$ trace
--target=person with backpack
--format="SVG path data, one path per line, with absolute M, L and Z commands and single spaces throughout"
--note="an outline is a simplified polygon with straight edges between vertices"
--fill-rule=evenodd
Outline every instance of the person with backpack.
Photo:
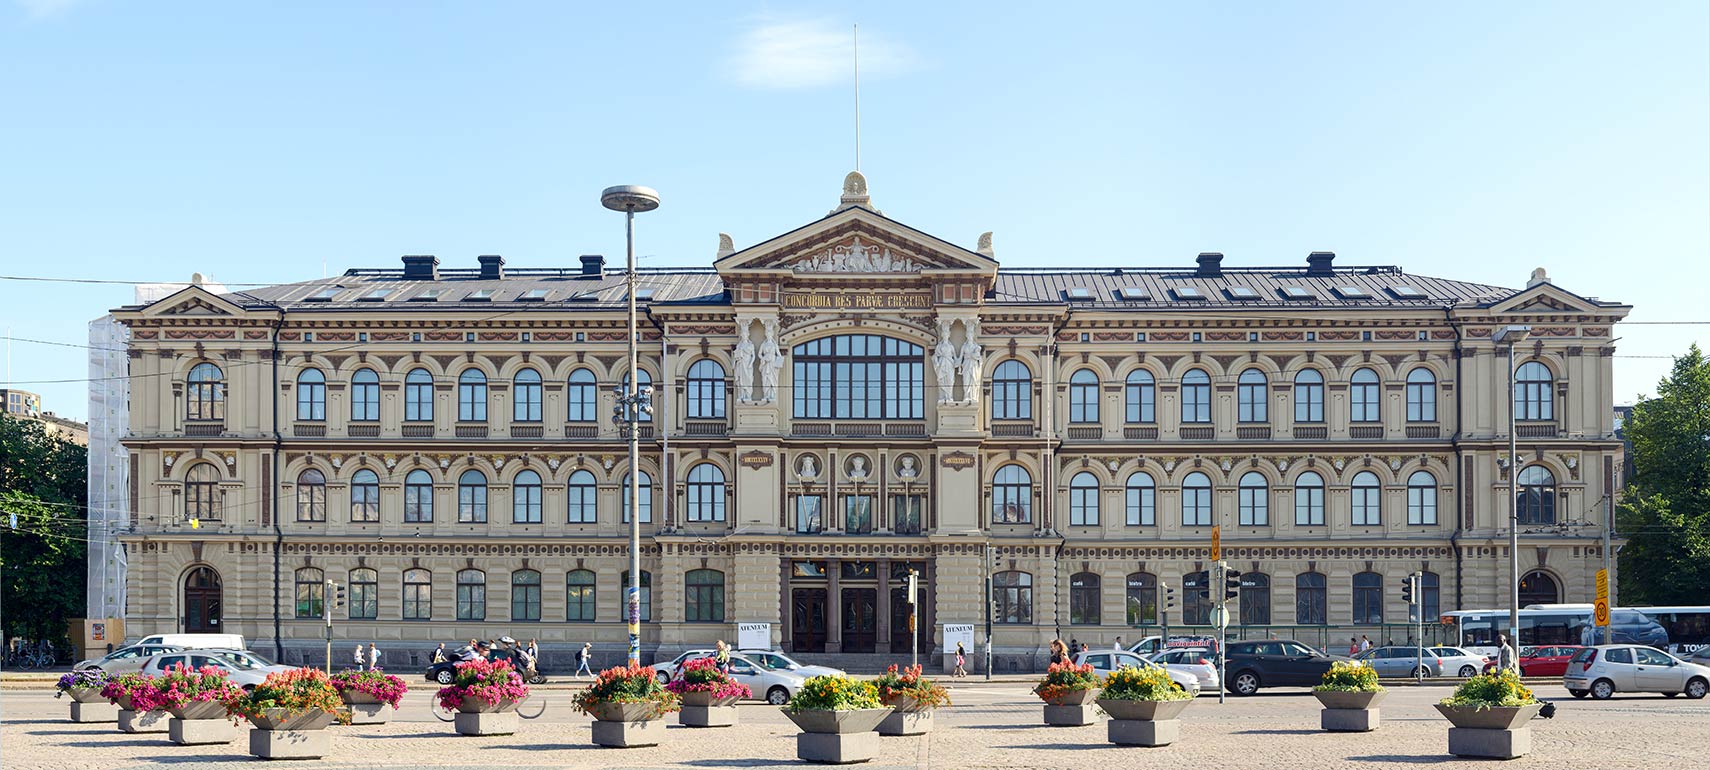
M 591 649 L 591 642 L 585 642 L 582 648 L 577 651 L 575 658 L 577 665 L 577 670 L 575 675 L 579 680 L 585 673 L 591 678 L 595 676 L 590 667 Z
M 429 654 L 430 664 L 436 664 L 446 662 L 447 656 L 444 643 L 439 643 L 437 647 Z

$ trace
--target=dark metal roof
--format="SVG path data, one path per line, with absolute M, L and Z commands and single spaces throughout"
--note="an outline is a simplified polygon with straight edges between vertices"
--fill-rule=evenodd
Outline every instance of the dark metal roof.
M 583 275 L 579 269 L 507 269 L 503 279 L 480 279 L 478 270 L 440 270 L 438 280 L 404 280 L 401 270 L 356 269 L 340 276 L 260 288 L 222 296 L 245 306 L 284 306 L 294 311 L 387 309 L 428 311 L 547 308 L 558 310 L 581 308 L 610 309 L 626 305 L 625 275 L 620 271 L 609 271 L 597 276 Z M 709 269 L 637 270 L 638 298 L 647 304 L 724 304 L 728 298 L 720 277 Z M 428 298 L 437 289 L 437 298 Z M 330 298 L 319 299 L 330 291 Z

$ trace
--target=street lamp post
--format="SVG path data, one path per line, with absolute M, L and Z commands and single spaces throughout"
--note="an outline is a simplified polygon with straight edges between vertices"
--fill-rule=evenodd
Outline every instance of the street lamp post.
M 640 664 L 640 574 L 639 433 L 637 424 L 643 411 L 652 412 L 639 386 L 638 367 L 638 332 L 636 294 L 636 263 L 633 232 L 634 213 L 657 209 L 661 200 L 655 190 L 644 186 L 625 185 L 606 188 L 600 199 L 605 208 L 626 213 L 626 286 L 628 317 L 628 376 L 618 400 L 624 427 L 628 434 L 628 490 L 630 578 L 627 594 L 628 660 L 632 667 Z
M 1532 327 L 1523 325 L 1510 325 L 1496 331 L 1492 340 L 1498 345 L 1507 344 L 1507 372 L 1509 411 L 1508 429 L 1509 439 L 1508 465 L 1510 516 L 1509 540 L 1510 582 L 1510 605 L 1508 642 L 1516 652 L 1510 659 L 1510 664 L 1518 669 L 1519 629 L 1519 589 L 1520 581 L 1518 551 L 1518 489 L 1517 410 L 1519 403 L 1515 390 L 1515 347 L 1529 336 Z

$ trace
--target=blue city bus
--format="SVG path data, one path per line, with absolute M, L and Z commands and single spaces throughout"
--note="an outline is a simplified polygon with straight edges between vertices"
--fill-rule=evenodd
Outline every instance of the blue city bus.
M 1543 645 L 1593 645 L 1601 643 L 1600 629 L 1593 622 L 1591 605 L 1541 605 L 1519 610 L 1519 639 L 1515 648 Z M 1486 609 L 1443 612 L 1440 620 L 1453 644 L 1476 654 L 1495 658 L 1498 651 L 1498 636 L 1509 628 L 1509 610 Z M 1647 614 L 1649 610 L 1634 608 L 1616 608 L 1611 611 L 1611 632 L 1614 643 L 1641 644 L 1669 650 L 1671 637 L 1665 627 Z

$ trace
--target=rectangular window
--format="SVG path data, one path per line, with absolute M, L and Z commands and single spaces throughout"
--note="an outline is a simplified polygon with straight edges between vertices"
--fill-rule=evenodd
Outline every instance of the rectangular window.
M 370 582 L 351 582 L 350 587 L 350 599 L 349 615 L 350 619 L 378 619 L 378 585 Z
M 513 485 L 513 523 L 536 524 L 543 522 L 542 487 L 536 484 L 519 485 Z
M 1126 523 L 1130 526 L 1155 526 L 1155 488 L 1148 486 L 1129 486 L 1126 490 Z
M 1241 487 L 1239 491 L 1239 524 L 1243 526 L 1268 526 L 1268 487 Z
M 404 522 L 409 523 L 424 523 L 433 521 L 432 505 L 433 487 L 429 484 L 407 484 L 405 488 L 405 495 Z
M 299 619 L 322 618 L 324 609 L 325 584 L 318 580 L 311 582 L 296 582 L 295 615 Z
M 892 495 L 891 500 L 891 514 L 896 534 L 918 534 L 922 533 L 923 519 L 924 495 Z
M 1435 387 L 1434 383 L 1415 383 L 1409 382 L 1406 387 L 1407 397 L 1408 420 L 1415 422 L 1431 422 L 1436 420 L 1436 408 Z
M 815 534 L 823 531 L 823 525 L 821 505 L 823 499 L 818 495 L 798 495 L 796 499 L 796 532 L 806 534 Z
M 1435 525 L 1437 521 L 1437 496 L 1435 487 L 1425 486 L 1410 486 L 1408 490 L 1408 524 L 1413 525 Z
M 477 583 L 459 583 L 456 588 L 457 602 L 457 619 L 461 621 L 480 621 L 485 619 L 486 598 L 485 593 L 485 585 Z
M 406 582 L 403 587 L 402 604 L 402 617 L 406 620 L 431 620 L 431 584 L 425 583 Z
M 1376 526 L 1380 524 L 1380 489 L 1376 487 L 1366 487 L 1356 486 L 1351 488 L 1350 493 L 1352 508 L 1352 524 L 1356 526 Z
M 868 534 L 872 532 L 873 526 L 872 495 L 849 495 L 844 497 L 845 507 L 845 531 L 851 534 Z
M 483 485 L 466 485 L 459 486 L 459 499 L 458 522 L 463 523 L 487 523 L 487 488 Z
M 567 620 L 571 622 L 594 622 L 596 606 L 595 582 L 591 572 L 572 572 L 567 585 Z
M 1099 499 L 1100 489 L 1096 486 L 1088 487 L 1071 487 L 1070 496 L 1071 526 L 1099 526 Z
M 1182 489 L 1182 513 L 1184 526 L 1209 526 L 1211 522 L 1211 489 L 1202 487 Z
M 1320 486 L 1313 487 L 1295 487 L 1295 522 L 1297 526 L 1322 526 L 1324 522 L 1324 489 Z
M 1377 422 L 1381 420 L 1379 405 L 1379 388 L 1378 384 L 1356 383 L 1350 386 L 1351 421 L 1356 422 Z

